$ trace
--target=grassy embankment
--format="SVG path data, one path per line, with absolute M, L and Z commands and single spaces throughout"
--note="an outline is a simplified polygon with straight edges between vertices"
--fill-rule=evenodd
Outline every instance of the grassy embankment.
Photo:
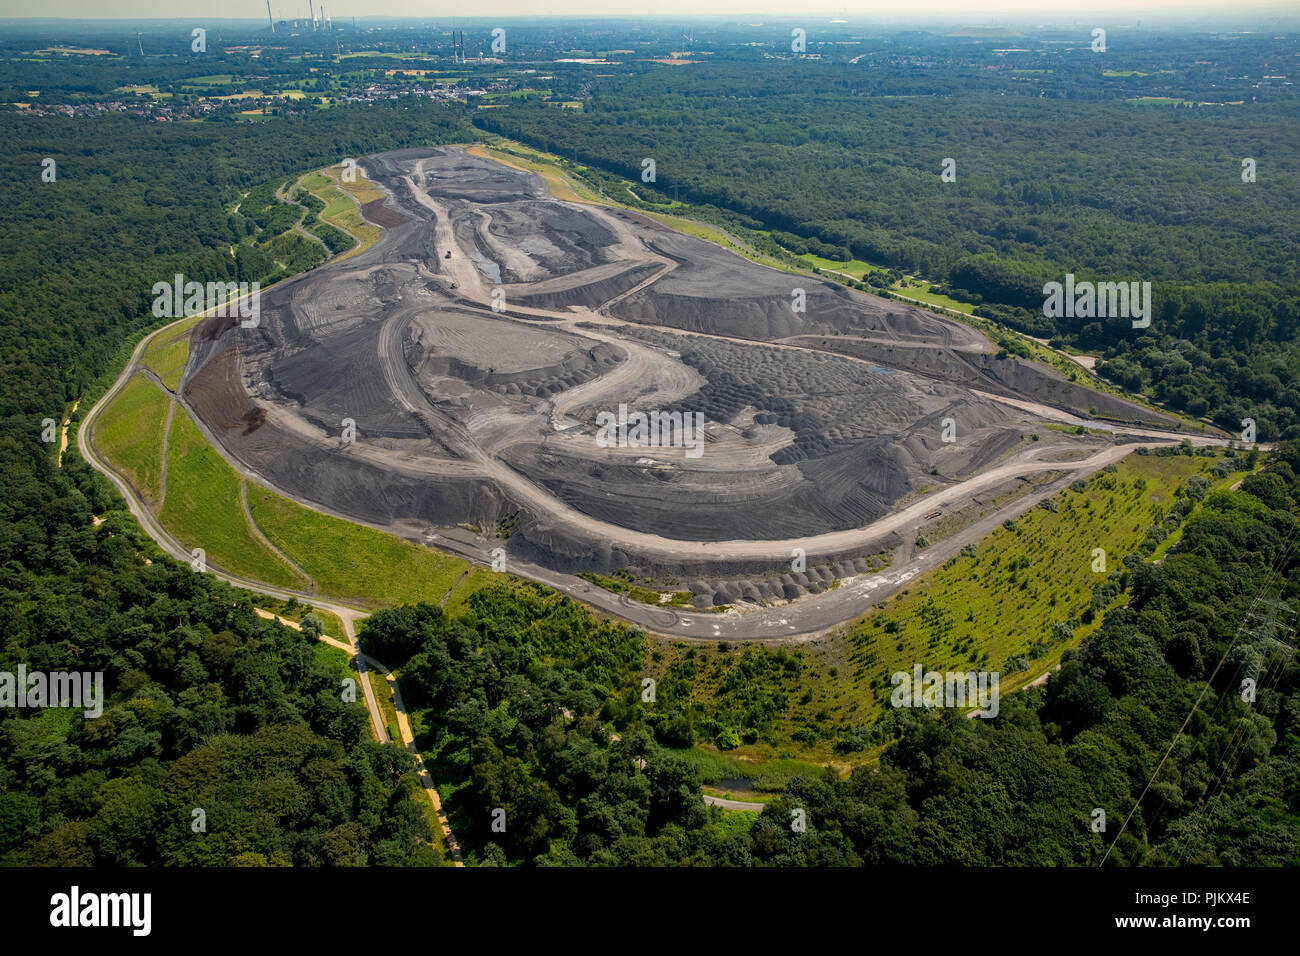
M 787 776 L 790 763 L 845 766 L 873 758 L 880 747 L 848 748 L 842 742 L 875 722 L 888 708 L 891 675 L 920 663 L 928 670 L 997 670 L 1001 675 L 1001 692 L 1012 691 L 1051 669 L 1067 647 L 1075 646 L 1099 625 L 1106 609 L 1092 607 L 1093 591 L 1147 535 L 1147 529 L 1169 514 L 1178 490 L 1192 474 L 1210 478 L 1213 487 L 1227 487 L 1242 476 L 1214 479 L 1208 474 L 1216 458 L 1135 456 L 1124 459 L 1113 473 L 1099 472 L 1079 490 L 1068 489 L 980 541 L 974 549 L 946 562 L 861 618 L 824 637 L 794 646 L 659 644 L 651 650 L 646 672 L 658 681 L 658 708 L 690 712 L 699 741 L 693 753 L 709 780 L 745 777 L 763 791 Z M 1093 572 L 1093 548 L 1105 549 L 1107 574 Z M 1158 558 L 1177 538 L 1176 530 L 1151 557 Z M 1128 600 L 1122 591 L 1108 607 Z
M 162 524 L 185 548 L 203 548 L 206 562 L 227 573 L 284 588 L 302 589 L 308 584 L 290 565 L 259 541 L 243 514 L 239 476 L 208 442 L 188 415 L 179 408 L 172 420 L 167 453 L 167 484 L 164 502 L 159 518 Z
M 126 385 L 100 417 L 94 431 L 95 446 L 129 482 L 151 508 L 156 508 L 162 498 L 162 451 L 170 397 L 142 375 L 136 374 Z
M 201 320 L 202 316 L 196 316 L 169 326 L 157 334 L 149 344 L 141 358 L 141 364 L 153 371 L 166 386 L 173 392 L 177 390 L 189 353 L 189 336 L 194 326 Z
M 448 611 L 460 607 L 470 592 L 503 576 L 388 533 L 313 511 L 256 484 L 248 484 L 249 511 L 258 529 L 277 549 L 313 577 L 314 589 L 282 558 L 259 540 L 242 512 L 238 474 L 206 441 L 183 409 L 178 409 L 173 419 L 168 450 L 167 491 L 160 521 L 185 547 L 203 547 L 208 563 L 232 574 L 368 608 L 420 601 L 436 603 L 447 597 Z M 162 437 L 168 399 L 154 384 L 137 374 L 101 416 L 95 432 L 96 445 L 107 460 L 126 475 L 133 484 L 158 498 Z M 342 627 L 333 616 L 318 612 L 331 635 L 342 637 Z M 277 613 L 299 621 L 302 617 L 277 609 Z
M 315 615 L 324 625 L 324 634 L 334 639 L 346 642 L 346 632 L 339 617 L 331 612 L 315 607 L 309 603 L 298 601 L 283 601 L 269 596 L 259 595 L 256 601 L 257 606 L 286 620 L 300 623 L 309 612 Z
M 422 546 L 382 531 L 316 512 L 260 486 L 249 485 L 249 509 L 260 531 L 280 550 L 312 575 L 318 595 L 369 608 L 419 602 L 438 603 L 453 587 L 471 565 L 466 560 Z M 470 573 L 459 589 L 472 580 L 481 587 L 485 577 L 502 577 L 480 568 L 478 574 Z
M 342 164 L 318 172 L 309 173 L 300 179 L 298 184 L 324 203 L 325 207 L 319 214 L 320 220 L 351 235 L 358 243 L 339 258 L 345 258 L 357 255 L 374 244 L 381 235 L 381 229 L 361 217 L 357 204 L 383 198 L 384 192 L 357 172 L 354 182 L 342 182 Z
M 401 739 L 396 708 L 392 691 L 387 679 L 378 671 L 372 668 L 367 671 L 367 677 L 370 681 L 390 740 L 400 743 Z

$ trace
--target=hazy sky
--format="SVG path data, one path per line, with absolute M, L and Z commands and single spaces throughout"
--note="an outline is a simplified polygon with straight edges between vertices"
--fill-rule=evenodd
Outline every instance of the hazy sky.
M 850 20 L 898 20 L 909 17 L 935 17 L 984 24 L 1013 19 L 1049 23 L 1103 15 L 1130 23 L 1145 16 L 1156 22 L 1186 16 L 1245 19 L 1256 9 L 1266 14 L 1295 14 L 1296 0 L 1255 0 L 1226 4 L 1220 0 L 1064 0 L 1059 5 L 1041 0 L 871 0 L 689 0 L 651 0 L 645 3 L 604 0 L 483 0 L 474 4 L 420 0 L 324 0 L 330 15 L 339 20 L 368 16 L 400 16 L 447 20 L 453 17 L 479 19 L 502 16 L 573 15 L 659 18 L 719 14 L 739 17 L 789 15 L 820 11 L 827 16 L 845 16 Z M 266 0 L 19 0 L 0 0 L 0 17 L 135 18 L 265 18 Z M 271 0 L 276 20 L 307 17 L 308 0 Z

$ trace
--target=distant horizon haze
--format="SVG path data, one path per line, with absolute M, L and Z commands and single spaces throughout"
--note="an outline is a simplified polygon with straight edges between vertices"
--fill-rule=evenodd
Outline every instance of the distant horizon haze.
M 1205 21 L 1242 24 L 1254 17 L 1300 19 L 1300 7 L 1292 0 L 1260 0 L 1227 7 L 1214 0 L 1082 0 L 1044 11 L 1042 0 L 911 0 L 902 14 L 897 3 L 880 0 L 825 1 L 812 10 L 799 9 L 788 0 L 659 0 L 651 10 L 621 9 L 596 0 L 506 0 L 484 5 L 470 14 L 444 10 L 421 0 L 343 0 L 313 0 L 317 17 L 324 11 L 337 23 L 350 24 L 352 20 L 391 18 L 433 21 L 479 21 L 497 17 L 558 17 L 643 20 L 726 18 L 757 21 L 807 19 L 810 24 L 841 19 L 853 25 L 871 22 L 884 26 L 936 20 L 978 26 L 998 26 L 1012 22 L 1046 26 L 1091 19 L 1108 18 L 1117 25 L 1133 25 L 1144 19 L 1160 23 L 1179 21 Z M 219 5 L 208 0 L 119 0 L 106 4 L 89 0 L 51 0 L 38 4 L 0 0 L 0 19 L 37 20 L 148 20 L 205 19 L 212 21 L 266 20 L 266 0 L 233 0 Z M 309 0 L 271 0 L 274 20 L 308 20 Z

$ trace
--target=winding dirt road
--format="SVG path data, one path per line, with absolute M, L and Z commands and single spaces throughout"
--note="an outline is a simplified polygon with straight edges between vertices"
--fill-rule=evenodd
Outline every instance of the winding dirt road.
M 787 563 L 795 547 L 813 556 L 874 550 L 896 533 L 905 538 L 923 524 L 924 515 L 937 508 L 954 510 L 972 502 L 976 495 L 1034 473 L 1057 472 L 1063 477 L 998 511 L 998 517 L 1019 514 L 1072 480 L 1117 462 L 1142 444 L 1152 448 L 1190 438 L 1194 444 L 1227 444 L 1226 440 L 1147 429 L 1130 429 L 1101 425 L 1045 405 L 977 393 L 1043 420 L 1110 430 L 1144 438 L 1142 442 L 1106 447 L 1079 461 L 1051 457 L 1066 446 L 1047 440 L 1021 448 L 1008 460 L 924 496 L 897 511 L 857 528 L 787 539 L 682 540 L 630 529 L 584 514 L 477 446 L 460 423 L 444 430 L 464 454 L 462 458 L 393 461 L 394 468 L 492 481 L 526 508 L 589 539 L 610 541 L 669 562 L 695 559 Z M 873 602 L 917 575 L 969 534 L 963 533 L 917 555 L 908 555 L 886 573 L 853 577 L 840 587 L 784 606 L 706 613 L 635 604 L 569 575 L 508 558 L 510 572 L 550 585 L 594 607 L 655 632 L 713 640 L 780 638 L 818 633 L 861 614 Z M 626 324 L 589 309 L 573 312 L 511 307 L 512 316 L 616 345 L 629 358 L 592 381 L 558 396 L 551 410 L 552 424 L 563 426 L 577 403 L 616 393 L 629 382 L 669 366 L 686 370 L 676 379 L 666 377 L 670 391 L 688 389 L 695 373 L 663 351 L 619 336 L 614 326 Z M 447 208 L 421 191 L 422 170 L 410 179 L 413 194 L 435 215 L 439 247 L 454 250 L 450 265 L 463 297 L 490 309 L 491 291 L 455 241 Z M 401 354 L 400 323 L 389 322 L 379 345 L 388 354 L 387 373 L 405 375 L 389 384 L 398 396 L 419 394 Z M 424 541 L 486 565 L 497 542 L 468 542 L 434 531 L 425 535 Z M 188 559 L 120 478 L 99 462 L 127 496 L 142 525 L 171 552 Z M 271 484 L 226 450 L 188 405 L 182 392 L 176 400 L 209 440 L 243 478 Z M 725 339 L 754 347 L 817 351 L 791 343 L 761 343 L 645 325 L 665 332 Z M 326 505 L 275 489 L 303 506 L 356 523 L 356 518 L 332 510 Z M 95 417 L 116 392 L 116 387 L 93 408 L 77 438 L 82 444 Z M 137 368 L 147 338 L 137 349 L 118 386 Z M 620 237 L 632 236 L 625 224 L 615 224 Z M 318 596 L 298 591 L 298 597 L 317 602 Z M 992 530 L 985 519 L 972 528 Z M 94 465 L 93 450 L 82 449 Z M 420 413 L 440 415 L 421 407 Z
M 347 639 L 344 649 L 356 660 L 359 679 L 375 736 L 382 743 L 389 739 L 379 706 L 367 675 L 367 667 L 373 667 L 385 676 L 393 693 L 402 743 L 413 758 L 417 772 L 440 822 L 455 867 L 464 865 L 459 846 L 452 832 L 439 796 L 414 738 L 395 679 L 389 670 L 372 658 L 360 652 L 357 644 L 356 623 L 369 615 L 364 610 L 321 599 L 318 595 L 279 588 L 231 574 L 210 566 L 208 572 L 234 586 L 282 600 L 297 599 L 334 614 L 342 623 Z M 76 437 L 78 450 L 85 461 L 112 481 L 124 498 L 132 514 L 153 540 L 166 552 L 181 561 L 188 563 L 191 558 L 190 552 L 166 530 L 140 498 L 133 486 L 96 453 L 91 439 L 95 421 L 139 369 L 141 358 L 152 339 L 187 319 L 181 319 L 145 337 L 137 346 L 121 375 L 89 411 L 79 426 Z
M 585 539 L 607 541 L 666 563 L 708 561 L 788 563 L 795 547 L 812 557 L 876 550 L 895 534 L 908 538 L 934 509 L 955 510 L 972 502 L 977 495 L 1035 473 L 1058 472 L 1067 480 L 1085 476 L 1124 458 L 1142 443 L 1152 448 L 1190 438 L 1194 444 L 1227 444 L 1227 440 L 1148 429 L 1128 429 L 1091 422 L 1053 407 L 980 392 L 974 393 L 1043 421 L 1100 428 L 1145 439 L 1141 442 L 1105 447 L 1078 461 L 1053 457 L 1067 447 L 1051 437 L 1016 450 L 1008 459 L 966 479 L 942 487 L 867 525 L 821 534 L 778 539 L 683 540 L 625 527 L 587 515 L 505 463 L 496 453 L 477 446 L 465 426 L 425 402 L 401 351 L 408 316 L 399 315 L 384 323 L 378 343 L 389 388 L 413 414 L 437 420 L 438 432 L 450 440 L 460 458 L 411 457 L 385 449 L 347 449 L 345 454 L 365 454 L 387 467 L 416 476 L 474 477 L 496 484 L 510 499 L 551 523 Z M 507 558 L 510 572 L 543 582 L 593 606 L 656 632 L 712 639 L 752 639 L 814 634 L 861 614 L 874 600 L 918 574 L 947 547 L 928 548 L 923 555 L 901 555 L 889 573 L 850 578 L 844 586 L 779 607 L 704 613 L 634 604 L 572 576 Z M 625 394 L 627 386 L 654 378 L 670 396 L 690 389 L 699 375 L 665 351 L 619 335 L 616 327 L 628 324 L 601 314 L 601 308 L 566 311 L 510 305 L 510 317 L 611 344 L 628 357 L 598 377 L 556 395 L 549 410 L 552 427 L 560 432 L 574 423 L 568 413 L 578 406 Z M 434 216 L 437 249 L 452 251 L 451 260 L 439 259 L 465 301 L 490 310 L 492 291 L 457 241 L 448 205 L 424 193 L 425 170 L 419 165 L 407 180 L 412 196 Z M 242 477 L 266 484 L 305 507 L 354 522 L 358 519 L 278 487 L 229 452 L 190 408 L 182 391 L 177 400 L 212 444 Z M 486 565 L 497 542 L 469 543 L 433 530 L 423 540 Z M 817 352 L 813 348 L 788 342 L 759 342 L 640 323 L 640 328 L 723 340 L 752 347 Z M 1058 481 L 998 512 L 1010 516 L 1023 512 L 1063 485 Z M 611 215 L 609 224 L 629 254 L 638 243 L 628 224 Z M 644 248 L 636 256 L 661 265 L 657 278 L 676 264 Z M 292 417 L 273 404 L 266 409 L 275 421 Z M 875 365 L 876 361 L 839 355 L 839 359 Z

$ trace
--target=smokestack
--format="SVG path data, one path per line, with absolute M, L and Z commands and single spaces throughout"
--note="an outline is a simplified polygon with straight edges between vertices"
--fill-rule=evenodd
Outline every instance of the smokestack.
M 271 10 L 270 0 L 267 0 L 268 21 L 270 26 L 271 32 L 274 33 L 274 23 Z
M 309 0 L 309 11 L 313 32 L 316 28 L 316 22 L 314 10 L 314 0 Z

